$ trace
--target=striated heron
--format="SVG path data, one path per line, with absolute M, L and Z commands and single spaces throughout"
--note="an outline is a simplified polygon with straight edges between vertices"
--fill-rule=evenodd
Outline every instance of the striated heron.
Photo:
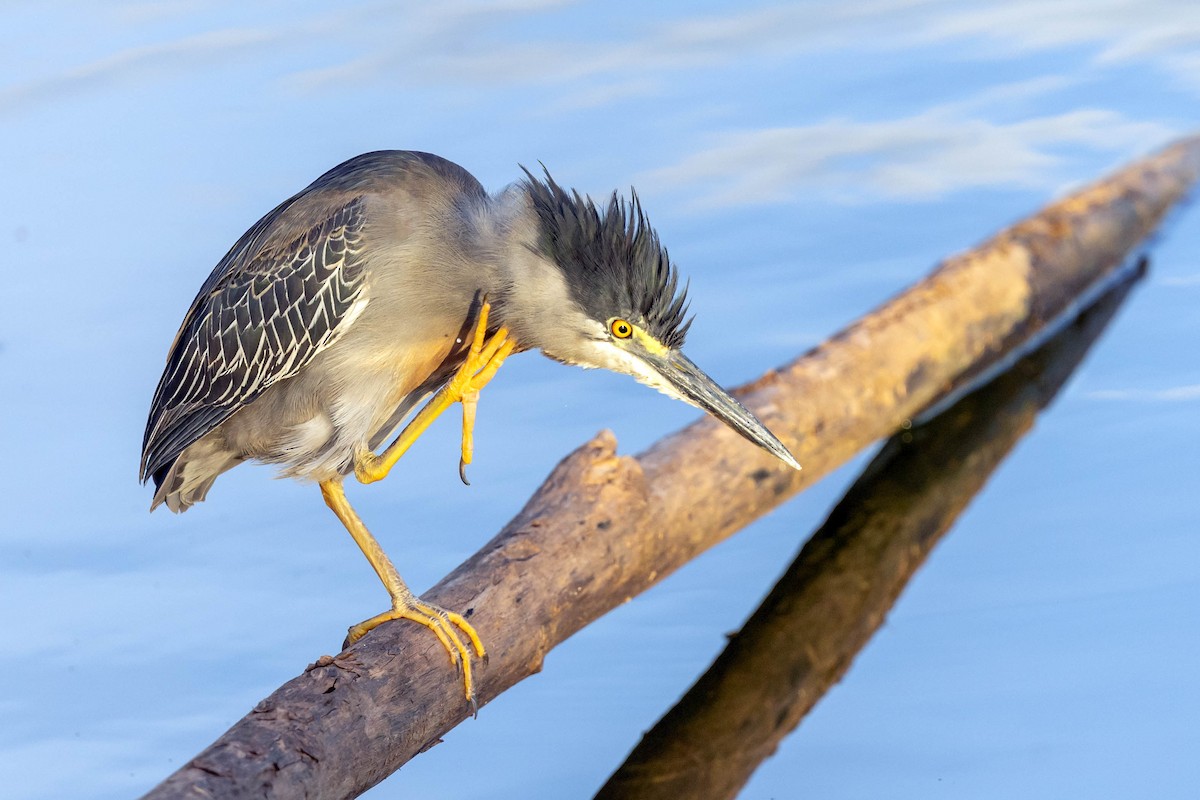
M 431 628 L 462 672 L 466 697 L 474 702 L 470 648 L 481 658 L 486 652 L 474 629 L 461 615 L 418 600 L 346 499 L 342 481 L 352 472 L 364 484 L 382 479 L 435 418 L 456 402 L 463 405 L 460 475 L 473 456 L 472 430 L 479 393 L 511 353 L 534 348 L 564 363 L 614 370 L 707 411 L 794 468 L 800 467 L 784 445 L 680 351 L 688 326 L 684 288 L 635 196 L 627 203 L 614 194 L 605 207 L 525 170 L 525 178 L 492 196 L 464 168 L 426 152 L 383 151 L 364 154 L 339 165 L 267 214 L 237 241 L 204 283 L 180 325 L 153 400 L 144 437 L 141 478 L 155 483 L 153 503 L 180 513 L 203 499 L 217 476 L 246 459 L 280 465 L 282 475 L 318 482 L 326 502 L 362 550 L 391 595 L 392 608 L 349 629 L 350 643 L 388 619 L 409 619 Z M 432 395 L 389 446 L 378 449 L 419 404 Z

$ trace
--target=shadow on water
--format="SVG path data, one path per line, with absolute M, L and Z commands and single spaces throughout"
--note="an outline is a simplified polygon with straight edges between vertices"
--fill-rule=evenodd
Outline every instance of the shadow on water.
M 762 604 L 703 676 L 649 732 L 596 795 L 597 800 L 668 798 L 735 798 L 753 773 L 845 671 L 881 624 L 913 573 L 1075 370 L 1145 271 L 1144 260 L 1028 356 L 928 421 L 890 439 L 812 537 Z

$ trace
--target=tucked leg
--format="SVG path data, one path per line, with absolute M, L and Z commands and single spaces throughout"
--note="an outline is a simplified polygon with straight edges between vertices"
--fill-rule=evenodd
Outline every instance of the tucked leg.
M 438 638 L 447 651 L 453 664 L 462 671 L 465 693 L 468 701 L 474 704 L 474 689 L 470 651 L 459 635 L 459 631 L 466 636 L 478 657 L 485 658 L 486 653 L 482 643 L 474 629 L 461 615 L 422 601 L 411 592 L 378 542 L 367 529 L 347 500 L 341 478 L 320 483 L 325 502 L 342 522 L 375 570 L 391 597 L 393 608 L 349 628 L 347 643 L 353 643 L 375 627 L 389 620 L 408 619 L 428 627 Z
M 485 300 L 481 307 L 472 342 L 465 362 L 455 375 L 418 413 L 382 454 L 362 453 L 355 463 L 355 474 L 360 482 L 371 483 L 383 479 L 409 448 L 438 416 L 456 402 L 463 402 L 464 408 L 462 452 L 460 463 L 460 475 L 471 460 L 473 452 L 473 430 L 474 414 L 479 392 L 494 376 L 501 365 L 515 347 L 515 341 L 508 337 L 507 328 L 502 328 L 490 339 L 485 339 L 490 306 Z
M 475 333 L 469 359 L 482 366 L 476 371 L 474 367 L 467 369 L 465 365 L 456 376 L 464 385 L 459 401 L 463 407 L 463 421 L 459 475 L 464 484 L 469 484 L 464 470 L 472 461 L 474 448 L 473 431 L 480 391 L 494 376 L 515 345 L 515 341 L 507 338 L 490 357 L 488 351 L 502 334 L 507 335 L 506 329 L 501 329 L 486 346 L 483 341 L 486 329 L 487 304 L 485 303 L 481 312 L 482 320 Z

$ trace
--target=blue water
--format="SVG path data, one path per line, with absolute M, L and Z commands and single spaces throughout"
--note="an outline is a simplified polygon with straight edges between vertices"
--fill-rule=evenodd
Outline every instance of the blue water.
M 385 602 L 381 587 L 311 486 L 273 480 L 268 469 L 243 466 L 222 478 L 206 503 L 185 515 L 146 514 L 150 492 L 135 481 L 143 423 L 169 341 L 196 288 L 234 239 L 265 211 L 330 166 L 358 152 L 385 147 L 431 150 L 455 160 L 498 189 L 540 158 L 561 182 L 598 195 L 636 184 L 659 233 L 693 284 L 692 358 L 729 385 L 791 358 L 921 276 L 934 264 L 1074 186 L 1196 127 L 1199 18 L 1190 2 L 1124 0 L 838 4 L 577 4 L 532 0 L 487 4 L 244 4 L 203 0 L 190 3 L 17 3 L 0 8 L 0 137 L 5 189 L 0 195 L 5 288 L 0 294 L 0 483 L 6 503 L 0 530 L 0 653 L 11 674 L 0 707 L 0 780 L 11 797 L 129 797 L 151 788 Z M 1200 438 L 1200 212 L 1178 214 L 1153 252 L 1151 273 L 1057 401 L 961 518 L 851 670 L 753 778 L 744 797 L 1108 797 L 1189 795 L 1200 780 L 1194 749 L 1200 665 L 1200 510 L 1196 479 Z M 854 476 L 863 457 L 551 652 L 544 671 L 514 688 L 368 795 L 372 797 L 588 797 L 725 643 Z M 508 364 L 481 401 L 471 488 L 457 482 L 454 424 L 435 427 L 387 482 L 351 493 L 412 586 L 425 589 L 493 535 L 565 452 L 606 426 L 634 453 L 696 414 L 619 376 L 579 372 L 528 354 Z

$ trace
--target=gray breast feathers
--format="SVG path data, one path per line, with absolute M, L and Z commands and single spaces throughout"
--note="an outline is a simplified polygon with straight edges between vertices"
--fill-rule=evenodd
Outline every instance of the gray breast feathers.
M 346 331 L 366 304 L 362 240 L 366 213 L 363 198 L 357 196 L 290 240 L 277 230 L 291 202 L 279 207 L 246 233 L 216 268 L 189 309 L 173 345 L 154 397 L 144 437 L 141 480 L 154 476 L 156 484 L 182 452 L 274 384 L 294 375 Z

